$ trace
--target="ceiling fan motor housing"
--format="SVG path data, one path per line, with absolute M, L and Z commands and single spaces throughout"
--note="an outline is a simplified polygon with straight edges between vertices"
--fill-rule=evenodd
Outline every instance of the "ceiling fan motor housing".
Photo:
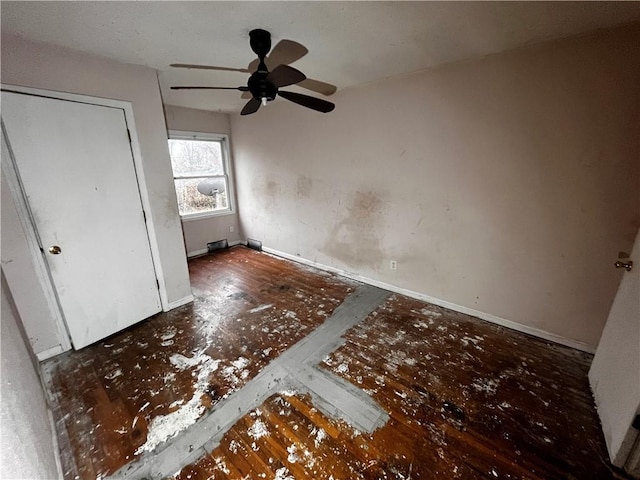
M 274 100 L 278 91 L 278 89 L 271 82 L 267 81 L 268 72 L 258 71 L 250 76 L 247 84 L 253 98 L 260 100 L 265 97 L 269 101 Z
M 259 57 L 260 60 L 257 71 L 253 73 L 249 79 L 247 84 L 253 98 L 258 100 L 267 99 L 267 101 L 271 101 L 275 99 L 278 89 L 271 82 L 267 81 L 268 70 L 264 62 L 264 59 L 271 49 L 271 33 L 262 29 L 255 29 L 250 31 L 250 45 L 255 54 Z

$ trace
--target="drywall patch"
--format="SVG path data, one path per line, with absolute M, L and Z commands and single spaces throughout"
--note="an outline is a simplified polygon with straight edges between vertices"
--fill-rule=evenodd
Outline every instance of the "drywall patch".
M 386 195 L 378 192 L 366 191 L 357 191 L 350 197 L 342 219 L 332 230 L 329 235 L 322 251 L 352 267 L 371 266 L 377 265 L 384 256 L 380 246 L 382 239 L 379 232 L 385 231 L 383 224 L 386 214 Z

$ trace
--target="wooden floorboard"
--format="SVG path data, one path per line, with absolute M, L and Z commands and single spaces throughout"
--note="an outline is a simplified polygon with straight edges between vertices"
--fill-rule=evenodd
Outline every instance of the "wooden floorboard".
M 620 478 L 609 464 L 587 380 L 591 355 L 553 344 L 464 315 L 395 294 L 363 322 L 348 332 L 346 344 L 326 358 L 321 366 L 369 392 L 390 415 L 390 422 L 372 434 L 359 433 L 346 423 L 329 418 L 316 410 L 307 395 L 276 395 L 238 422 L 225 437 L 218 448 L 196 466 L 215 458 L 225 463 L 233 446 L 243 446 L 246 460 L 254 466 L 248 478 L 307 479 L 531 479 L 597 479 Z M 188 469 L 175 476 L 178 480 L 218 478 L 220 467 L 215 465 L 187 475 Z M 265 436 L 252 438 L 252 427 L 259 421 L 263 423 Z M 319 430 L 323 432 L 321 442 L 316 441 Z
M 550 343 L 461 314 L 395 294 L 345 334 L 345 344 L 326 357 L 320 366 L 367 392 L 390 416 L 388 423 L 371 433 L 359 432 L 345 421 L 323 415 L 304 392 L 282 392 L 267 399 L 260 407 L 239 418 L 210 454 L 181 469 L 175 479 L 481 479 L 618 479 L 609 463 L 587 380 L 591 355 Z M 107 476 L 138 457 L 152 441 L 162 420 L 174 418 L 169 427 L 188 426 L 257 375 L 266 365 L 322 323 L 355 289 L 355 283 L 239 246 L 188 262 L 196 302 L 153 318 L 79 352 L 72 352 L 45 363 L 50 374 L 49 395 L 61 444 L 65 478 L 92 479 Z
M 432 462 L 414 464 L 414 476 L 439 469 L 451 478 L 465 465 L 479 477 L 550 479 L 612 478 L 587 378 L 591 355 L 552 344 L 442 308 L 395 294 L 366 320 L 347 333 L 347 343 L 324 361 L 324 367 L 368 391 L 390 414 L 400 430 L 409 429 L 425 441 L 425 448 L 439 454 Z
M 238 247 L 190 260 L 189 267 L 195 301 L 191 304 L 158 315 L 108 339 L 76 352 L 68 352 L 44 364 L 51 373 L 48 388 L 59 436 L 65 440 L 61 458 L 66 478 L 92 479 L 113 473 L 142 452 L 153 422 L 185 407 L 183 426 L 198 418 L 224 398 L 244 385 L 272 360 L 323 322 L 354 288 L 352 282 L 315 272 L 306 267 L 245 248 Z M 209 373 L 198 388 L 197 376 L 206 367 Z M 195 394 L 200 398 L 188 404 Z

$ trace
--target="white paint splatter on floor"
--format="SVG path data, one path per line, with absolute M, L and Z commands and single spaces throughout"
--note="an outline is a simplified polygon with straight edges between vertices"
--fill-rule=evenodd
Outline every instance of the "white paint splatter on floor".
M 316 448 L 320 447 L 319 446 L 326 437 L 326 432 L 321 428 L 319 428 L 316 432 L 314 428 L 315 433 L 315 437 L 314 442 Z
M 290 463 L 294 463 L 299 462 L 300 458 L 297 453 L 297 447 L 294 443 L 288 447 L 287 448 L 288 455 L 287 460 Z
M 214 459 L 214 460 L 216 464 L 215 468 L 221 471 L 227 475 L 230 474 L 230 471 L 221 457 L 218 457 Z
M 161 333 L 160 338 L 164 341 L 174 338 L 177 332 L 177 328 L 174 326 L 168 326 L 165 331 Z
M 197 352 L 193 357 L 189 358 L 177 353 L 172 355 L 170 358 L 170 363 L 180 370 L 184 370 L 201 364 L 208 361 L 213 361 L 209 355 L 205 354 L 203 350 Z
M 236 360 L 231 362 L 231 363 L 235 368 L 239 370 L 243 370 L 250 363 L 247 359 L 243 357 L 240 357 Z
M 295 478 L 289 474 L 289 470 L 285 467 L 282 467 L 276 470 L 276 474 L 274 478 L 274 480 L 295 480 Z
M 232 440 L 229 445 L 229 450 L 234 453 L 237 453 L 238 451 L 239 445 L 237 441 L 236 440 Z
M 470 385 L 479 392 L 484 392 L 493 396 L 496 392 L 500 382 L 500 380 L 488 379 L 480 379 L 475 381 Z
M 123 375 L 123 374 L 122 370 L 118 368 L 118 369 L 112 371 L 105 375 L 105 378 L 109 380 L 112 380 L 118 377 Z
M 259 419 L 246 431 L 252 438 L 256 440 L 270 434 L 269 433 L 265 424 Z
M 338 373 L 347 373 L 348 371 L 348 367 L 347 363 L 341 363 L 337 368 L 336 366 L 335 371 Z
M 267 309 L 272 307 L 274 305 L 272 304 L 263 304 L 265 305 L 261 305 L 248 311 L 248 313 L 256 313 Z
M 195 386 L 195 390 L 191 399 L 177 410 L 166 415 L 161 415 L 154 418 L 151 422 L 149 426 L 146 442 L 137 449 L 135 453 L 138 455 L 145 451 L 152 451 L 159 445 L 183 431 L 196 422 L 204 412 L 205 407 L 201 402 L 202 395 L 206 392 L 208 387 L 210 374 L 218 369 L 219 360 L 214 360 L 207 355 L 203 355 L 207 358 L 200 361 L 201 365 Z M 187 359 L 187 363 L 191 363 L 192 359 Z
M 420 310 L 421 314 L 428 317 L 433 319 L 438 318 L 442 316 L 442 313 L 431 309 L 433 307 L 425 307 Z

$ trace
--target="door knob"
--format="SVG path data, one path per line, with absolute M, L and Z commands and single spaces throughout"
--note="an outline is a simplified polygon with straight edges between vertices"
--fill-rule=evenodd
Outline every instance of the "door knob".
M 614 264 L 615 268 L 624 268 L 628 271 L 631 271 L 633 266 L 633 261 L 629 260 L 631 261 L 625 262 L 627 263 L 620 261 L 616 261 Z
M 57 255 L 61 253 L 61 249 L 59 246 L 55 245 L 49 248 L 49 252 L 54 255 Z

